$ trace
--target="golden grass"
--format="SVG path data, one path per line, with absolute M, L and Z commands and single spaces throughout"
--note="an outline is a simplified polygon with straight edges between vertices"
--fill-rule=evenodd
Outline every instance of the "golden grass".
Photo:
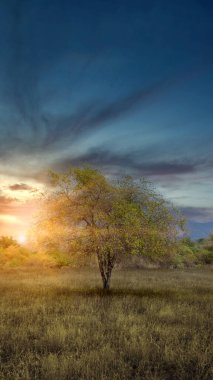
M 0 379 L 22 380 L 33 379 L 46 380 L 110 379 L 179 380 L 183 379 L 190 380 L 212 379 L 212 365 L 212 286 L 211 277 L 213 272 L 209 269 L 183 270 L 142 270 L 114 271 L 112 281 L 112 290 L 107 293 L 102 293 L 99 273 L 91 270 L 78 270 L 62 269 L 51 271 L 17 271 L 13 270 L 1 272 L 0 285 Z

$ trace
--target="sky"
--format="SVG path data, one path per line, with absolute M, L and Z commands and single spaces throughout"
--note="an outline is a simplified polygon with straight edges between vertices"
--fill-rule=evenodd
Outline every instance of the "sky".
M 49 169 L 64 171 L 71 165 L 92 165 L 110 175 L 130 174 L 136 178 L 144 176 L 149 178 L 163 195 L 180 208 L 189 220 L 188 225 L 192 237 L 205 237 L 213 228 L 213 59 L 213 4 L 211 0 L 130 0 L 77 0 L 0 0 L 0 215 L 0 235 L 8 234 L 16 237 L 26 232 L 36 208 L 36 197 L 48 186 L 47 173 Z

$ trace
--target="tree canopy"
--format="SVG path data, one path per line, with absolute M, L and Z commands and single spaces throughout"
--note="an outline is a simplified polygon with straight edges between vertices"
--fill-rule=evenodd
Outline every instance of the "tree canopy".
M 48 193 L 44 200 L 42 208 L 42 217 L 40 221 L 41 234 L 45 235 L 45 229 L 52 230 L 53 235 L 59 233 L 61 241 L 68 243 L 71 252 L 78 252 L 83 255 L 96 255 L 103 283 L 103 288 L 109 288 L 111 273 L 116 261 L 126 254 L 141 255 L 152 257 L 160 257 L 165 260 L 176 251 L 178 244 L 178 236 L 183 226 L 183 219 L 179 211 L 156 192 L 151 183 L 145 179 L 135 180 L 129 176 L 111 180 L 99 171 L 91 168 L 72 168 L 63 174 L 51 172 L 52 191 Z

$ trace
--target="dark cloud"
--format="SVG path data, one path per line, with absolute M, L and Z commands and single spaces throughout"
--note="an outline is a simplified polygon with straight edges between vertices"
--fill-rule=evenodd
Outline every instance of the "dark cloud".
M 76 111 L 69 115 L 46 115 L 42 114 L 40 120 L 40 126 L 43 126 L 43 133 L 40 138 L 38 150 L 43 149 L 50 150 L 58 146 L 65 145 L 71 146 L 83 137 L 83 138 L 99 129 L 104 127 L 108 124 L 114 122 L 130 113 L 139 109 L 149 102 L 152 101 L 173 87 L 180 85 L 191 79 L 204 69 L 209 65 L 209 61 L 197 67 L 194 67 L 190 70 L 176 76 L 153 83 L 146 87 L 140 88 L 128 94 L 109 103 L 94 99 L 86 104 L 81 105 Z M 34 147 L 36 146 L 34 141 Z
M 10 186 L 9 187 L 10 190 L 13 191 L 25 191 L 36 192 L 37 190 L 37 189 L 27 184 L 23 183 L 18 183 L 14 184 Z
M 113 122 L 129 113 L 137 108 L 142 106 L 145 102 L 149 101 L 171 85 L 171 81 L 162 81 L 142 89 L 135 91 L 128 95 L 109 103 L 104 103 L 94 100 L 85 105 L 80 106 L 76 111 L 69 115 L 45 115 L 41 110 L 33 95 L 27 95 L 26 87 L 23 83 L 20 87 L 21 91 L 24 91 L 24 98 L 18 91 L 15 84 L 18 103 L 16 104 L 23 121 L 27 123 L 30 136 L 28 139 L 11 131 L 6 131 L 1 147 L 0 154 L 1 157 L 7 156 L 9 149 L 14 149 L 14 153 L 32 154 L 32 152 L 49 151 L 58 147 L 59 148 L 64 145 L 72 146 L 77 140 L 90 134 L 103 127 L 108 123 Z M 33 84 L 29 82 L 29 91 L 36 91 Z
M 181 209 L 187 217 L 188 218 L 193 221 L 196 222 L 203 223 L 212 222 L 213 220 L 213 207 L 206 208 L 204 207 L 185 207 Z
M 147 161 L 146 152 L 138 152 L 140 151 L 126 153 L 114 152 L 104 149 L 100 149 L 94 150 L 94 149 L 80 156 L 66 159 L 55 163 L 55 168 L 59 170 L 63 170 L 67 168 L 71 165 L 76 165 L 89 164 L 96 167 L 105 168 L 121 168 L 119 169 L 130 171 L 140 175 L 149 176 L 164 176 L 181 174 L 194 173 L 199 166 L 200 162 L 190 162 L 186 160 L 178 160 L 153 162 Z
M 198 239 L 202 238 L 206 238 L 212 234 L 213 230 L 213 223 L 212 221 L 208 222 L 204 222 L 188 221 L 187 226 L 187 230 L 191 238 L 195 240 Z
M 213 231 L 213 207 L 186 207 L 182 208 L 182 213 L 186 216 L 187 224 L 186 222 L 187 231 L 191 237 L 192 239 L 205 238 L 209 236 Z

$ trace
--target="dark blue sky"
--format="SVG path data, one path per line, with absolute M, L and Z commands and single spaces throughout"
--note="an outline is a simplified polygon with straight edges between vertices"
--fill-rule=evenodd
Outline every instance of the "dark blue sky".
M 24 183 L 34 183 L 39 186 L 45 179 L 45 171 L 50 168 L 63 170 L 71 164 L 89 163 L 110 173 L 120 173 L 127 172 L 136 176 L 148 176 L 166 196 L 183 209 L 193 222 L 193 228 L 196 223 L 202 223 L 201 235 L 209 232 L 213 225 L 213 114 L 212 110 L 213 88 L 213 2 L 208 0 L 148 1 L 123 1 L 1 0 L 0 7 L 0 166 L 0 201 L 5 202 L 5 197 L 9 198 L 5 184 Z

